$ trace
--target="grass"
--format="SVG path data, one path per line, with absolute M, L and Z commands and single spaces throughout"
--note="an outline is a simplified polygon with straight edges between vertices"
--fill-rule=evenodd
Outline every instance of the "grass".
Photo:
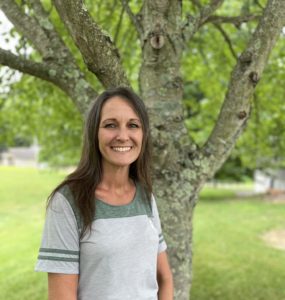
M 285 204 L 271 204 L 256 198 L 236 198 L 233 190 L 227 189 L 215 189 L 207 187 L 202 192 L 200 201 L 196 208 L 194 218 L 194 252 L 193 263 L 194 275 L 190 300 L 285 300 L 285 251 L 274 249 L 264 244 L 260 237 L 265 232 L 272 229 L 285 228 Z M 46 300 L 47 289 L 46 274 L 33 272 L 34 267 L 40 242 L 46 200 L 47 196 L 64 175 L 60 173 L 8 167 L 0 167 L 0 236 L 1 240 L 0 255 L 1 266 L 0 271 L 0 300 Z
M 45 171 L 38 171 L 34 169 L 25 169 L 9 167 L 0 167 L 0 178 L 1 182 L 0 189 L 0 238 L 1 242 L 0 255 L 1 266 L 0 271 L 0 299 L 7 300 L 42 300 L 47 299 L 46 294 L 46 274 L 36 273 L 33 270 L 36 261 L 37 253 L 40 243 L 46 200 L 47 196 L 63 176 L 63 174 Z
M 191 292 L 191 300 L 285 300 L 285 251 L 272 248 L 264 243 L 261 237 L 263 233 L 273 229 L 285 229 L 285 205 L 269 203 L 257 197 L 243 199 L 235 197 L 233 191 L 226 189 L 213 190 L 206 188 L 202 193 L 194 215 L 193 245 L 193 280 Z

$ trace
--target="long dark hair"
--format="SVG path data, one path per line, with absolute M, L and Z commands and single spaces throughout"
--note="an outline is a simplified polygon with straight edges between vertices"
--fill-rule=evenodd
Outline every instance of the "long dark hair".
M 151 170 L 151 144 L 149 120 L 146 108 L 142 100 L 131 89 L 123 87 L 118 87 L 104 91 L 98 96 L 92 104 L 87 117 L 85 126 L 82 153 L 79 163 L 75 171 L 70 174 L 53 190 L 48 199 L 48 205 L 56 192 L 63 187 L 67 185 L 71 191 L 74 199 L 74 204 L 78 211 L 82 222 L 81 238 L 89 228 L 90 230 L 95 214 L 95 192 L 97 185 L 101 182 L 103 170 L 102 169 L 102 159 L 99 147 L 98 134 L 101 116 L 101 111 L 104 104 L 108 99 L 117 96 L 126 100 L 131 105 L 141 121 L 143 133 L 143 137 L 141 151 L 136 161 L 131 164 L 129 172 L 129 176 L 134 180 L 139 182 L 143 188 L 146 197 L 149 201 L 152 193 Z

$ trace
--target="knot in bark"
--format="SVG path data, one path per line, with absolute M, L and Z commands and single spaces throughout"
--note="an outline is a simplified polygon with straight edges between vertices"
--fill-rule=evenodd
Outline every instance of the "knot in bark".
M 164 36 L 165 34 L 161 26 L 161 24 L 157 23 L 159 24 L 156 24 L 154 29 L 149 35 L 150 39 L 150 43 L 153 48 L 156 49 L 161 49 L 165 44 L 165 38 Z
M 160 49 L 164 46 L 165 42 L 164 36 L 163 35 L 155 34 L 150 38 L 150 40 L 151 46 L 155 49 Z
M 248 51 L 243 53 L 242 53 L 240 57 L 241 64 L 242 63 L 249 65 L 252 61 L 253 56 L 252 52 Z
M 244 72 L 250 65 L 252 61 L 253 57 L 253 56 L 252 52 L 248 51 L 243 53 L 242 53 L 239 59 L 241 64 L 241 70 Z
M 260 78 L 259 77 L 257 72 L 252 72 L 249 74 L 249 78 L 253 84 L 254 88 L 256 86 Z
M 166 130 L 166 128 L 165 124 L 160 124 L 154 127 L 157 128 L 160 132 L 162 130 Z
M 177 77 L 173 78 L 173 80 L 167 82 L 165 85 L 166 88 L 172 88 L 179 89 L 183 87 L 183 82 L 181 78 L 182 77 L 176 76 Z
M 241 120 L 245 118 L 247 115 L 248 114 L 244 111 L 240 111 L 238 114 L 238 118 Z

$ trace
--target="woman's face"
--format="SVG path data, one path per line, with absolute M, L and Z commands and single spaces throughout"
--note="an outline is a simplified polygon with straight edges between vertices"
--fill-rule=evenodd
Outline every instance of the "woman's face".
M 110 167 L 114 168 L 129 167 L 131 163 L 137 160 L 141 151 L 143 136 L 142 124 L 139 118 L 128 101 L 118 96 L 114 96 L 106 101 L 103 106 L 101 112 L 101 116 L 98 135 L 99 144 L 99 148 L 102 158 L 103 168 Z

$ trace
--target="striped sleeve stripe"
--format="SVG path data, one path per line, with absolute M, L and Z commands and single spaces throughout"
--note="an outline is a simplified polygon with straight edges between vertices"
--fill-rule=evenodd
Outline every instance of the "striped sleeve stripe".
M 41 248 L 40 247 L 39 252 L 52 253 L 59 253 L 64 254 L 75 255 L 79 255 L 79 251 L 69 250 L 58 249 L 48 248 Z
M 164 243 L 164 238 L 162 234 L 159 234 L 159 243 L 160 245 L 163 241 Z
M 40 248 L 39 253 L 38 259 L 41 260 L 64 261 L 67 262 L 79 262 L 79 251 L 69 250 L 58 249 L 46 248 Z
M 39 254 L 38 259 L 43 260 L 59 261 L 70 262 L 79 262 L 79 258 L 70 258 L 58 257 L 44 256 L 40 255 Z

